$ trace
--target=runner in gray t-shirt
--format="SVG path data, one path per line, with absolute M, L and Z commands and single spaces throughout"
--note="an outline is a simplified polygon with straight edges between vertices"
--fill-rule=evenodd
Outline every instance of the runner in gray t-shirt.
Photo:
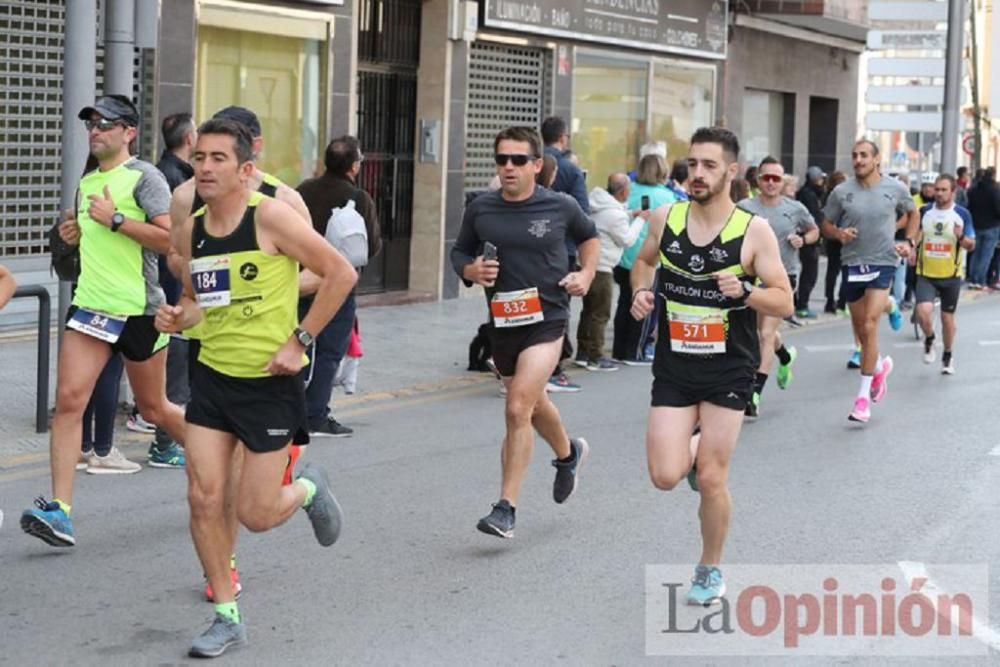
M 871 403 L 881 401 L 887 393 L 887 378 L 893 367 L 892 357 L 881 358 L 878 353 L 878 325 L 882 314 L 889 311 L 893 328 L 898 329 L 902 322 L 897 305 L 889 297 L 889 291 L 899 257 L 907 257 L 912 249 L 920 220 L 913 201 L 905 187 L 899 182 L 882 176 L 878 171 L 879 149 L 873 142 L 864 139 L 856 142 L 852 150 L 852 160 L 855 176 L 834 189 L 824 207 L 823 235 L 843 243 L 842 253 L 844 294 L 849 305 L 855 336 L 860 345 L 861 369 L 861 386 L 848 419 L 863 423 L 869 420 Z M 894 243 L 896 230 L 905 226 L 905 242 Z M 897 209 L 906 212 L 905 218 L 897 218 Z
M 760 164 L 758 170 L 758 182 L 761 193 L 756 197 L 742 200 L 737 206 L 767 220 L 775 234 L 778 241 L 782 264 L 788 274 L 793 292 L 796 288 L 797 277 L 801 267 L 798 250 L 804 245 L 816 243 L 819 237 L 819 231 L 811 215 L 804 205 L 781 194 L 784 172 L 782 164 L 775 158 L 768 156 Z M 780 389 L 786 389 L 793 379 L 791 368 L 798 354 L 794 347 L 785 348 L 779 330 L 782 318 L 759 315 L 757 323 L 760 349 L 760 363 L 756 376 L 750 402 L 746 406 L 745 415 L 753 420 L 759 416 L 759 405 L 775 356 L 779 359 L 777 382 Z

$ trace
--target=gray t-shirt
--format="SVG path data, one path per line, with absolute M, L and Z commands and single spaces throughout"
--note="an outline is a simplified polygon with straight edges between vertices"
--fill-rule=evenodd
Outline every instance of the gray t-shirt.
M 538 289 L 545 321 L 555 321 L 569 319 L 569 293 L 557 284 L 571 269 L 565 241 L 571 240 L 577 245 L 597 236 L 596 227 L 572 197 L 537 186 L 530 199 L 519 202 L 507 202 L 499 190 L 481 195 L 468 204 L 458 236 L 451 252 L 451 261 L 456 272 L 461 276 L 463 268 L 481 254 L 484 242 L 489 241 L 497 247 L 500 267 L 495 287 L 485 289 L 488 302 L 496 292 L 511 292 L 533 287 Z
M 813 217 L 802 203 L 787 197 L 782 197 L 776 207 L 765 206 L 759 197 L 745 199 L 736 204 L 741 208 L 768 221 L 777 238 L 782 262 L 786 272 L 790 275 L 798 275 L 801 270 L 801 264 L 798 251 L 787 239 L 789 235 L 798 232 L 804 233 L 816 227 Z
M 899 211 L 909 212 L 915 209 L 915 204 L 907 188 L 898 180 L 884 176 L 870 188 L 862 187 L 855 178 L 850 178 L 832 191 L 823 210 L 824 216 L 840 228 L 856 227 L 858 235 L 854 241 L 843 246 L 841 257 L 843 266 L 869 265 L 880 266 L 894 266 L 900 261 L 895 249 L 894 239 Z

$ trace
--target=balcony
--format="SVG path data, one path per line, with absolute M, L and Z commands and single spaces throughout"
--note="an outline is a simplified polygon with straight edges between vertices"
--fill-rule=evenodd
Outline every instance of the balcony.
M 732 10 L 736 13 L 762 18 L 792 25 L 797 27 L 856 42 L 864 42 L 868 31 L 867 10 L 868 0 L 733 0 L 731 4 Z

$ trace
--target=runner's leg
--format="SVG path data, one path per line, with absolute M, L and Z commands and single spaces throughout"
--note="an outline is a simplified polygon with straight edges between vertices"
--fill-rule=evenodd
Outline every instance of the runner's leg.
M 692 456 L 692 432 L 699 419 L 699 411 L 697 406 L 685 407 L 652 407 L 648 416 L 646 443 L 648 468 L 651 481 L 658 490 L 671 491 L 689 472 L 693 463 Z
M 933 322 L 933 302 L 919 302 L 916 307 L 916 311 L 918 322 L 925 336 L 929 337 L 934 335 Z M 944 313 L 942 313 L 942 320 L 943 322 Z
M 247 450 L 244 457 L 236 504 L 240 523 L 252 532 L 264 532 L 287 521 L 295 511 L 302 507 L 306 499 L 306 488 L 298 482 L 285 486 L 281 484 L 288 457 L 288 445 L 279 450 L 259 453 Z
M 858 331 L 862 347 L 862 375 L 873 375 L 877 370 L 877 365 L 879 357 L 878 334 L 878 327 L 882 314 L 887 310 L 889 290 L 885 289 L 866 289 L 861 300 L 852 304 L 852 320 L 854 317 L 855 309 L 859 309 L 861 319 Z
M 107 343 L 70 329 L 65 329 L 59 358 L 55 413 L 51 424 L 50 459 L 53 498 L 72 505 L 75 466 L 78 460 L 82 435 L 82 416 L 99 376 L 111 355 L 111 348 Z
M 766 316 L 762 316 L 760 319 L 759 329 L 761 362 L 759 368 L 759 372 L 766 375 L 770 374 L 775 356 L 775 352 L 781 345 L 781 339 L 778 330 L 782 319 Z
M 145 420 L 163 428 L 180 445 L 185 445 L 185 427 L 184 412 L 180 407 L 169 402 L 166 395 L 166 370 L 167 348 L 163 348 L 147 360 L 139 362 L 126 359 L 126 369 L 135 397 L 138 410 Z
M 942 312 L 941 317 L 943 336 L 943 346 L 945 352 L 952 352 L 957 329 L 955 315 L 955 313 L 950 313 Z M 930 319 L 930 314 L 927 319 Z
M 731 514 L 731 498 L 728 487 L 729 464 L 744 420 L 742 411 L 722 407 L 703 401 L 699 406 L 701 434 L 697 460 L 697 477 L 701 498 L 699 510 L 703 543 L 700 565 L 716 565 L 720 563 L 724 544 L 729 529 Z

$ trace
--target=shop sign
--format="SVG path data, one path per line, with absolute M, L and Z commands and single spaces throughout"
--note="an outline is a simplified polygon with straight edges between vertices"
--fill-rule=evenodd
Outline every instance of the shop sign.
M 484 26 L 603 43 L 614 44 L 642 50 L 651 50 L 718 59 L 726 58 L 728 15 L 728 2 L 724 0 L 485 0 Z

